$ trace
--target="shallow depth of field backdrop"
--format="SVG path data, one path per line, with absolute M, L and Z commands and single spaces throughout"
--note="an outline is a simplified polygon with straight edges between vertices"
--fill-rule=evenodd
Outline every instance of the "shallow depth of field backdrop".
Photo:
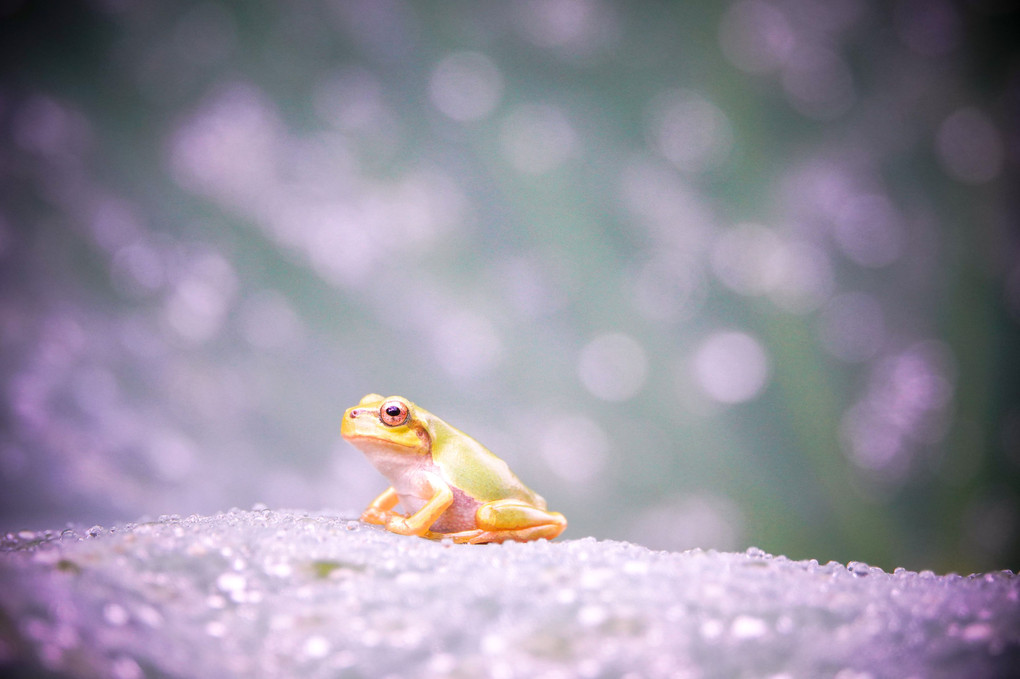
M 1019 15 L 994 0 L 619 2 L 568 0 L 493 2 L 40 2 L 7 0 L 0 13 L 0 531 L 114 522 L 253 506 L 361 509 L 386 483 L 338 434 L 341 412 L 370 390 L 407 396 L 487 444 L 572 522 L 564 537 L 616 538 L 665 549 L 758 547 L 790 556 L 965 572 L 1020 566 L 1020 245 L 1017 193 L 1020 62 L 1007 50 Z

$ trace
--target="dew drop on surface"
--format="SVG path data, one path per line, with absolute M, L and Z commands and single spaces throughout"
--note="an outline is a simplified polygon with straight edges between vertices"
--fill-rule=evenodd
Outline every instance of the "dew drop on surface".
M 293 568 L 290 563 L 280 561 L 265 565 L 265 572 L 269 575 L 280 578 L 287 578 L 291 576 L 293 572 Z
M 126 656 L 119 656 L 112 661 L 110 667 L 112 679 L 144 679 L 145 673 L 137 662 L 133 658 Z
M 331 644 L 326 638 L 316 635 L 308 638 L 305 642 L 302 648 L 303 652 L 307 657 L 316 659 L 325 657 L 331 651 Z
M 226 592 L 234 592 L 242 590 L 246 587 L 247 583 L 245 576 L 241 573 L 227 572 L 222 574 L 218 577 L 216 582 L 219 589 Z
M 217 638 L 220 638 L 226 635 L 227 631 L 227 625 L 221 621 L 213 620 L 205 624 L 205 631 L 207 635 Z
M 622 570 L 625 574 L 632 575 L 646 575 L 649 569 L 649 564 L 642 561 L 628 561 L 623 564 Z
M 972 642 L 985 641 L 991 638 L 994 633 L 994 629 L 990 624 L 983 622 L 976 622 L 968 625 L 961 630 L 961 636 L 964 640 Z
M 145 625 L 151 628 L 157 628 L 162 626 L 163 622 L 163 616 L 156 607 L 145 605 L 141 605 L 134 609 L 134 614 L 137 619 Z
M 554 597 L 557 602 L 561 604 L 569 604 L 574 602 L 577 600 L 578 596 L 577 590 L 570 588 L 562 588 L 557 590 Z
M 868 564 L 861 562 L 849 562 L 846 568 L 854 575 L 860 577 L 864 577 L 869 575 L 871 570 Z
M 699 631 L 702 637 L 708 640 L 718 639 L 724 633 L 724 625 L 720 620 L 714 619 L 708 619 L 702 621 L 699 628 Z
M 762 637 L 768 632 L 768 626 L 764 620 L 751 616 L 741 615 L 734 619 L 730 628 L 730 633 L 734 638 L 743 640 L 754 639 Z
M 490 654 L 499 654 L 505 651 L 509 641 L 497 634 L 488 634 L 482 637 L 480 646 L 485 653 Z
M 609 612 L 605 607 L 598 605 L 590 605 L 582 607 L 577 614 L 579 624 L 585 627 L 594 627 L 599 625 L 606 621 L 609 616 Z
M 107 623 L 113 626 L 120 626 L 125 624 L 129 619 L 129 612 L 122 606 L 115 603 L 108 603 L 103 609 L 103 616 Z
M 428 664 L 429 670 L 436 676 L 446 676 L 451 675 L 460 662 L 455 654 L 446 652 L 435 652 L 429 657 Z

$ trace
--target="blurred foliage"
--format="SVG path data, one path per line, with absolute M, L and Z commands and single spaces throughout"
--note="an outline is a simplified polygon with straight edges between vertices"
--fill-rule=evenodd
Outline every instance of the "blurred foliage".
M 4 385 L 0 450 L 0 504 L 5 529 L 134 519 L 143 514 L 206 512 L 254 503 L 356 511 L 383 487 L 382 478 L 338 438 L 338 416 L 367 391 L 404 394 L 489 445 L 572 522 L 566 537 L 620 538 L 662 548 L 757 546 L 793 557 L 963 571 L 1017 566 L 1020 559 L 1020 331 L 1020 249 L 1015 192 L 1020 63 L 1009 48 L 1018 12 L 992 2 L 747 0 L 731 3 L 615 3 L 594 1 L 169 3 L 98 0 L 91 3 L 6 2 L 0 9 L 0 369 Z

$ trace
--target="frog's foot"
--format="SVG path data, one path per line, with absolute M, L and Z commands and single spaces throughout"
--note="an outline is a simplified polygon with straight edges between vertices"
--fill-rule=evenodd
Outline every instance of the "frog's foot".
M 551 540 L 560 534 L 565 528 L 567 524 L 563 515 L 557 512 L 550 512 L 517 500 L 508 499 L 490 502 L 479 507 L 476 513 L 477 529 L 447 534 L 441 537 L 453 539 L 455 542 L 476 544 L 511 540 L 523 542 L 543 538 Z
M 380 510 L 369 506 L 361 515 L 360 520 L 367 523 L 386 526 L 392 517 L 399 516 L 403 516 L 388 510 Z

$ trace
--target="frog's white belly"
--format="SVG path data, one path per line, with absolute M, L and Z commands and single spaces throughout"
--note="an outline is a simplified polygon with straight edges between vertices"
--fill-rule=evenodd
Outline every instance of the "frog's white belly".
M 412 460 L 407 453 L 395 452 L 384 446 L 364 447 L 363 451 L 372 464 L 389 480 L 400 500 L 400 508 L 404 514 L 408 516 L 420 510 L 431 497 L 428 485 L 423 482 L 423 475 L 427 472 L 442 479 L 441 471 L 429 456 L 421 455 Z M 430 527 L 431 531 L 444 533 L 469 530 L 477 527 L 475 516 L 478 507 L 481 503 L 458 489 L 452 488 L 454 499 L 452 504 Z
M 476 514 L 477 509 L 481 503 L 458 489 L 452 489 L 454 497 L 453 503 L 429 528 L 434 532 L 447 533 L 473 529 L 477 527 Z M 428 498 L 423 498 L 416 494 L 402 494 L 396 486 L 401 508 L 406 515 L 413 514 L 423 507 Z

